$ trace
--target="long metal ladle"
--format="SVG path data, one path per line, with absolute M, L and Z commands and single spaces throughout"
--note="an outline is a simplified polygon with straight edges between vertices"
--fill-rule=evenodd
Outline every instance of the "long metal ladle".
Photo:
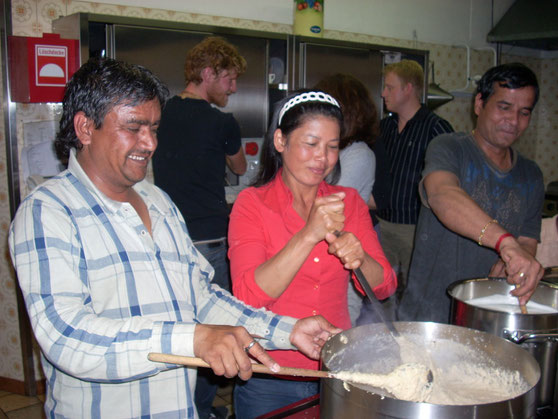
M 353 271 L 360 285 L 363 289 L 371 304 L 372 308 L 381 321 L 382 321 L 390 333 L 394 338 L 400 337 L 400 334 L 395 327 L 393 323 L 385 314 L 384 309 L 372 290 L 361 269 L 356 267 Z M 338 238 L 341 234 L 341 232 L 335 231 L 334 233 Z M 397 341 L 394 342 L 399 346 Z
M 397 339 L 401 336 L 399 332 L 395 327 L 392 321 L 387 317 L 383 308 L 380 302 L 375 295 L 364 275 L 360 267 L 352 270 L 356 278 L 363 289 L 374 311 L 380 320 L 381 320 L 388 330 L 392 337 L 395 345 L 392 349 L 394 353 L 390 354 L 395 358 L 397 358 L 399 363 L 401 363 L 400 349 L 401 349 Z M 431 369 L 429 369 L 427 375 L 427 381 L 430 385 L 433 380 L 433 374 Z M 341 234 L 341 232 L 335 231 L 334 233 L 338 238 Z

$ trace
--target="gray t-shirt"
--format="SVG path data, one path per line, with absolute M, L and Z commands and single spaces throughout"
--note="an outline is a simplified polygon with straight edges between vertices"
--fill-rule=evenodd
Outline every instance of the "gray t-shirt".
M 340 151 L 339 157 L 341 168 L 341 175 L 337 185 L 355 188 L 367 204 L 373 189 L 375 174 L 375 167 L 376 163 L 374 153 L 365 142 L 359 141 L 352 144 Z
M 537 165 L 514 150 L 512 154 L 512 168 L 502 172 L 487 159 L 470 134 L 453 133 L 440 135 L 427 148 L 423 178 L 430 173 L 439 170 L 451 172 L 457 176 L 463 189 L 489 215 L 516 237 L 523 236 L 539 240 L 544 192 L 542 173 Z M 445 228 L 427 205 L 425 190 L 422 181 L 419 187 L 422 203 L 415 239 L 415 246 L 410 269 L 409 284 L 398 310 L 398 320 L 449 322 L 450 301 L 445 291 L 452 282 L 470 278 L 486 277 L 494 263 L 498 260 L 498 254 L 492 249 L 479 246 L 476 241 L 463 237 Z

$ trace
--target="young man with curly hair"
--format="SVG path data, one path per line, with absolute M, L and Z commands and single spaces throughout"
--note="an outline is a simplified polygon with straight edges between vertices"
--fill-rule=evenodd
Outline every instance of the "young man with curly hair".
M 240 127 L 232 114 L 223 112 L 215 107 L 226 107 L 229 96 L 237 91 L 236 79 L 246 71 L 246 62 L 235 47 L 220 37 L 208 37 L 187 52 L 184 68 L 186 87 L 180 94 L 170 99 L 163 110 L 161 124 L 158 132 L 159 150 L 153 161 L 155 183 L 169 194 L 185 218 L 189 233 L 196 247 L 216 270 L 213 282 L 230 291 L 230 278 L 227 254 L 227 234 L 229 210 L 225 197 L 225 163 L 235 174 L 242 175 L 246 170 L 246 160 L 242 149 Z M 217 387 L 213 382 L 215 378 L 208 370 L 199 375 L 196 394 L 196 401 L 201 419 L 208 416 Z

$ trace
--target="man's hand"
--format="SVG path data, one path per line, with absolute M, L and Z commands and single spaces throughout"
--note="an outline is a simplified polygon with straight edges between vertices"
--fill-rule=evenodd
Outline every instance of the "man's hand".
M 332 336 L 342 331 L 342 329 L 337 328 L 331 324 L 326 319 L 319 315 L 317 316 L 307 317 L 297 321 L 291 333 L 290 338 L 291 343 L 299 349 L 304 354 L 313 359 L 319 359 L 321 349 L 327 340 Z
M 501 259 L 505 264 L 505 270 L 508 283 L 516 285 L 516 289 L 511 294 L 518 297 L 521 305 L 526 304 L 536 289 L 541 278 L 542 278 L 544 271 L 541 265 L 529 251 L 517 240 L 512 237 L 507 237 L 502 243 L 500 250 Z
M 502 259 L 498 259 L 498 260 L 492 267 L 489 273 L 489 277 L 493 277 L 502 278 L 507 276 L 506 271 L 506 266 Z
M 279 366 L 267 352 L 256 341 L 253 345 L 254 339 L 245 328 L 238 326 L 228 326 L 206 325 L 198 324 L 195 329 L 194 338 L 194 352 L 195 356 L 199 357 L 209 364 L 215 374 L 220 376 L 224 375 L 229 378 L 233 377 L 237 375 L 243 380 L 247 380 L 251 377 L 252 373 L 251 361 L 247 354 L 246 348 L 250 347 L 248 353 L 257 360 L 275 372 L 279 370 Z

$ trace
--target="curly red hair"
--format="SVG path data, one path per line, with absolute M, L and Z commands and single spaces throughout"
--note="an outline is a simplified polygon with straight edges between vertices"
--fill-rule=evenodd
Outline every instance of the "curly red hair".
M 185 62 L 184 71 L 186 84 L 192 82 L 198 85 L 202 80 L 201 73 L 204 68 L 211 67 L 217 75 L 224 70 L 235 70 L 239 76 L 245 72 L 247 67 L 246 61 L 239 53 L 235 46 L 227 42 L 224 38 L 212 36 L 206 38 L 201 42 L 195 46 L 187 53 Z

